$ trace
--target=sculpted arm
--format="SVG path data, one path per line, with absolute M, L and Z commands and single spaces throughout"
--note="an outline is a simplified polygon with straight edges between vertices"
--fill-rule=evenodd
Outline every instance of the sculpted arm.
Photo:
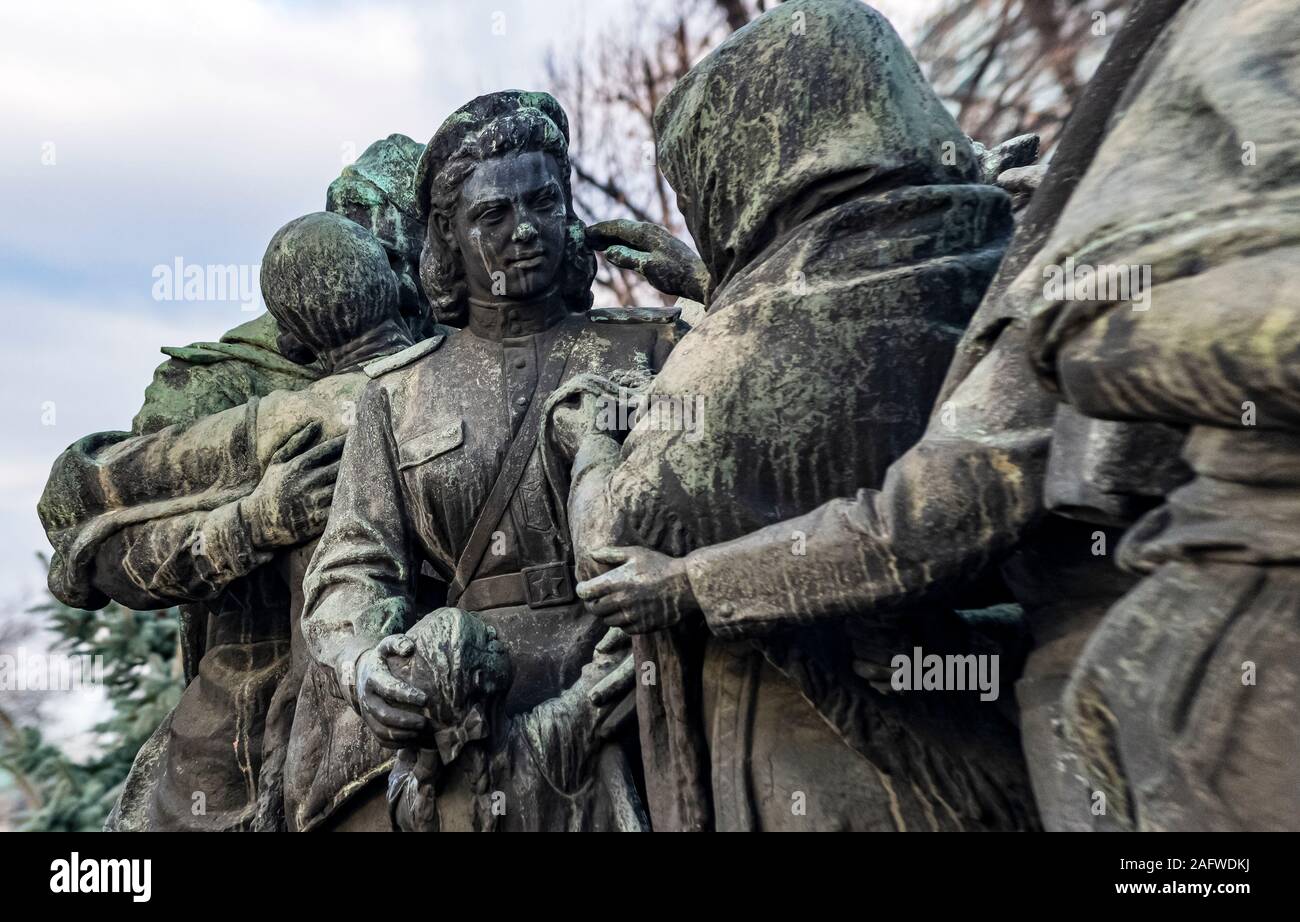
M 163 516 L 113 531 L 98 548 L 94 570 L 98 590 L 135 609 L 150 609 L 214 598 L 233 582 L 271 560 L 277 550 L 302 544 L 319 535 L 326 523 L 343 441 L 342 436 L 316 445 L 320 426 L 309 423 L 278 449 L 252 493 L 211 510 Z
M 82 439 L 65 451 L 56 462 L 38 509 L 55 551 L 50 573 L 50 589 L 69 604 L 85 607 L 104 605 L 109 597 L 138 610 L 212 598 L 233 581 L 268 561 L 274 551 L 310 540 L 323 528 L 342 444 L 336 395 L 276 393 L 189 423 L 169 426 L 144 436 L 108 432 Z
M 1239 428 L 1249 407 L 1255 410 L 1254 424 L 1266 429 L 1300 425 L 1300 369 L 1294 359 L 1300 352 L 1300 325 L 1290 286 L 1300 247 L 1283 247 L 1230 262 L 1200 274 L 1155 287 L 1149 310 L 1135 311 L 1126 303 L 1118 303 L 1071 335 L 1056 357 L 1056 374 L 1066 398 L 1084 414 L 1106 418 L 1152 419 L 1180 424 L 1191 422 Z
M 638 398 L 637 394 L 604 379 L 585 388 L 581 378 L 568 383 L 574 393 L 551 410 L 551 426 L 561 457 L 570 459 L 568 495 L 568 519 L 579 579 L 589 578 L 605 570 L 592 555 L 593 551 L 616 543 L 620 506 L 610 481 L 621 460 L 622 442 L 628 433 L 618 427 L 628 420 L 620 418 L 620 405 L 627 411 Z M 676 326 L 654 323 L 651 328 L 654 334 L 645 353 L 646 364 L 627 376 L 635 380 L 634 390 L 642 393 L 661 368 L 678 341 Z
M 1014 545 L 1025 528 L 1040 513 L 1044 472 L 1055 401 L 1038 387 L 1026 360 L 1023 327 L 1012 325 L 935 415 L 924 438 L 892 465 L 880 490 L 860 490 L 856 497 L 832 501 L 803 516 L 676 559 L 641 549 L 608 549 L 595 552 L 599 560 L 623 565 L 578 587 L 593 612 L 628 631 L 651 630 L 671 624 L 688 611 L 701 610 L 713 633 L 730 638 L 749 636 L 782 626 L 906 604 L 928 593 L 952 589 Z
M 94 587 L 115 601 L 137 610 L 148 610 L 214 598 L 230 583 L 270 560 L 273 552 L 256 550 L 238 502 L 229 503 L 211 512 L 195 512 L 163 518 L 118 530 L 99 545 L 93 572 Z
M 425 723 L 414 709 L 423 705 L 428 696 L 394 677 L 385 664 L 386 654 L 407 655 L 409 644 L 396 646 L 413 610 L 414 588 L 419 562 L 406 510 L 390 422 L 387 394 L 376 382 L 367 387 L 357 407 L 356 420 L 344 448 L 329 521 L 304 578 L 303 634 L 312 655 L 333 677 L 337 694 L 355 707 L 383 744 L 398 746 L 410 741 Z

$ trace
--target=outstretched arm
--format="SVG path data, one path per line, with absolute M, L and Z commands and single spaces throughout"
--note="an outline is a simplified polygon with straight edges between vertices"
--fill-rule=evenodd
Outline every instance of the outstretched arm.
M 904 605 L 931 593 L 954 589 L 1016 543 L 1025 528 L 1041 511 L 1043 478 L 1055 404 L 1038 386 L 1027 363 L 1023 328 L 1017 324 L 1006 328 L 990 352 L 934 414 L 925 437 L 891 467 L 881 488 L 830 502 L 802 516 L 725 543 L 697 550 L 683 558 L 671 558 L 642 548 L 594 551 L 596 558 L 622 565 L 577 587 L 593 613 L 632 632 L 661 629 L 698 609 L 716 635 L 732 638 L 753 635 L 777 627 Z
M 603 251 L 607 261 L 620 268 L 632 270 L 643 276 L 656 290 L 673 297 L 683 297 L 702 303 L 707 299 L 709 274 L 701 259 L 690 247 L 659 225 L 623 219 L 617 219 L 592 225 L 587 230 L 587 240 L 592 249 Z
M 261 480 L 250 494 L 209 511 L 194 511 L 144 520 L 109 533 L 99 546 L 93 571 L 96 587 L 110 597 L 133 608 L 144 610 L 214 598 L 232 583 L 270 560 L 278 549 L 303 544 L 319 535 L 325 526 L 344 438 L 340 437 L 315 445 L 322 428 L 314 423 L 300 430 L 276 452 Z

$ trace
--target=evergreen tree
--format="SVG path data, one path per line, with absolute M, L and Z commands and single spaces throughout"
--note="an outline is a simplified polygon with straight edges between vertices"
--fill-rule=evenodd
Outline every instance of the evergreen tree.
M 76 762 L 45 738 L 39 727 L 18 724 L 0 713 L 0 770 L 11 774 L 27 806 L 22 812 L 24 830 L 36 831 L 87 831 L 100 830 L 120 792 L 136 753 L 179 700 L 182 687 L 177 654 L 178 619 L 176 609 L 139 613 L 113 603 L 95 612 L 71 608 L 51 597 L 30 610 L 46 617 L 58 637 L 51 651 L 77 657 L 103 657 L 105 690 L 112 715 L 94 728 L 101 742 L 99 755 Z

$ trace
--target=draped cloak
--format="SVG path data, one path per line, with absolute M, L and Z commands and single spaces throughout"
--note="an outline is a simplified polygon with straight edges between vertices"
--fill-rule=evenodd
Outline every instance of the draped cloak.
M 679 344 L 650 390 L 651 397 L 702 401 L 702 425 L 689 431 L 639 426 L 628 436 L 607 487 L 613 541 L 656 548 L 675 556 L 750 533 L 881 481 L 888 465 L 920 437 L 959 337 L 993 275 L 1011 230 L 1010 199 L 997 188 L 979 184 L 974 152 L 886 20 L 857 2 L 795 3 L 778 7 L 733 35 L 680 80 L 655 114 L 659 158 L 711 277 L 707 315 Z M 1025 828 L 1034 821 L 1013 733 L 984 710 L 933 711 L 923 695 L 886 698 L 847 677 L 849 653 L 840 625 L 832 624 L 730 645 L 683 626 L 635 638 L 639 668 L 658 677 L 637 687 L 651 816 L 656 829 L 753 828 L 742 773 L 754 750 L 782 737 L 812 739 L 793 727 L 755 723 L 744 709 L 763 699 L 791 714 L 791 694 L 806 701 L 835 736 L 872 767 L 864 776 L 889 795 L 892 826 Z M 848 787 L 809 764 L 810 786 Z M 706 647 L 715 647 L 713 679 L 702 680 Z M 705 696 L 716 720 L 736 729 L 704 728 Z M 724 794 L 734 805 L 709 803 Z

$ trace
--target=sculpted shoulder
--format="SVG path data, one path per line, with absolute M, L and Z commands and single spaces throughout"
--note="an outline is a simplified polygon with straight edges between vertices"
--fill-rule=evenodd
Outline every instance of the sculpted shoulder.
M 689 327 L 682 322 L 680 307 L 618 307 L 594 308 L 587 313 L 588 329 L 596 340 L 614 347 L 615 352 L 628 352 L 621 361 L 613 356 L 608 356 L 625 367 L 628 360 L 635 358 L 635 364 L 644 364 L 651 370 L 657 370 Z
M 375 360 L 364 365 L 362 369 L 368 378 L 374 379 L 411 366 L 435 351 L 443 344 L 450 330 L 440 328 L 432 336 L 397 353 Z
M 594 308 L 588 311 L 588 318 L 591 322 L 599 324 L 675 324 L 681 315 L 681 308 L 675 307 L 616 307 Z
M 367 394 L 377 391 L 383 392 L 382 402 L 386 407 L 390 422 L 395 432 L 401 432 L 409 422 L 407 409 L 439 404 L 456 361 L 449 362 L 449 343 L 457 340 L 461 330 L 439 325 L 430 337 L 402 351 L 364 365 L 361 370 L 368 381 Z

